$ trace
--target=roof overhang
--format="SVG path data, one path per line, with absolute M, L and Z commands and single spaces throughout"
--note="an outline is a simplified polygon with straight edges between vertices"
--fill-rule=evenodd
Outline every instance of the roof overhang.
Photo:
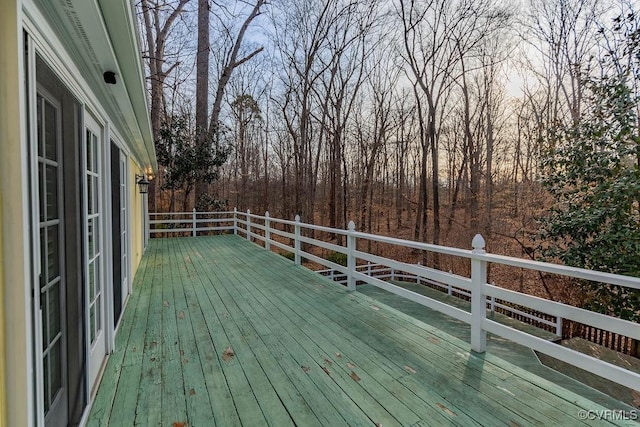
M 108 0 L 38 0 L 39 7 L 45 12 L 83 77 L 123 138 L 140 166 L 157 171 L 157 164 L 149 116 L 140 47 L 133 3 L 129 0 L 118 1 Z M 107 71 L 113 71 L 116 76 L 116 84 L 106 84 L 102 74 Z

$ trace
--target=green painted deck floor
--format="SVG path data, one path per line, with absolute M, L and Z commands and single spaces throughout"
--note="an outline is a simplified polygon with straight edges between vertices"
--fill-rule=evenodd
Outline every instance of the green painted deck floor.
M 600 410 L 604 407 L 488 353 L 481 355 L 470 352 L 469 344 L 357 292 L 351 293 L 322 277 L 238 237 L 227 235 L 214 237 L 152 239 L 134 281 L 134 291 L 128 303 L 116 340 L 117 349 L 110 357 L 90 414 L 89 425 L 134 426 L 227 426 L 402 425 L 406 426 L 483 425 L 602 425 L 604 421 L 579 419 L 584 410 Z

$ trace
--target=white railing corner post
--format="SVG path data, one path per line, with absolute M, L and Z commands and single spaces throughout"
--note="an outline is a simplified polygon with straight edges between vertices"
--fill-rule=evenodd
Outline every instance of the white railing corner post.
M 233 216 L 233 229 L 234 235 L 237 235 L 238 233 L 237 213 L 237 207 L 234 207 Z
M 471 347 L 473 351 L 480 353 L 486 352 L 486 332 L 483 327 L 484 320 L 486 319 L 486 306 L 487 302 L 484 290 L 487 278 L 487 261 L 478 256 L 471 258 L 471 313 L 472 317 L 471 324 Z M 480 234 L 476 234 L 473 239 L 472 244 L 473 249 L 472 253 L 478 255 L 485 254 L 485 240 Z
M 295 239 L 294 246 L 294 250 L 295 264 L 297 265 L 301 265 L 301 255 L 300 232 L 300 222 L 301 220 L 299 215 L 295 215 L 295 233 L 294 235 Z
M 197 234 L 197 220 L 196 209 L 194 206 L 192 213 L 192 235 L 195 237 Z
M 352 220 L 348 223 L 347 246 L 347 291 L 356 291 L 356 282 L 354 276 L 356 265 L 356 260 L 355 255 L 356 247 L 355 224 Z
M 264 216 L 265 218 L 264 222 L 265 228 L 265 248 L 266 250 L 270 250 L 270 234 L 271 236 L 270 227 L 270 215 L 268 211 L 266 211 Z
M 250 209 L 247 209 L 246 214 L 246 239 L 249 241 L 251 241 L 251 226 Z

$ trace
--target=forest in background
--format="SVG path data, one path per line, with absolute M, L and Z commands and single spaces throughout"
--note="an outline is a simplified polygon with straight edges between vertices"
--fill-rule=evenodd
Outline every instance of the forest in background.
M 547 260 L 618 273 L 640 275 L 640 172 L 638 81 L 640 74 L 640 18 L 632 1 L 570 0 L 528 0 L 508 3 L 496 0 L 239 1 L 176 0 L 170 1 L 140 0 L 138 10 L 148 76 L 152 124 L 160 167 L 149 194 L 150 212 L 234 209 L 292 219 L 298 213 L 304 221 L 343 229 L 353 219 L 358 230 L 465 248 L 478 231 L 486 238 L 489 252 Z M 638 321 L 640 308 L 639 295 L 608 287 L 589 288 L 586 293 L 550 277 L 527 276 L 525 272 L 491 271 L 490 277 L 501 285 L 556 300 L 569 301 Z M 423 259 L 421 254 L 406 253 L 403 259 L 455 271 L 462 267 L 445 258 Z

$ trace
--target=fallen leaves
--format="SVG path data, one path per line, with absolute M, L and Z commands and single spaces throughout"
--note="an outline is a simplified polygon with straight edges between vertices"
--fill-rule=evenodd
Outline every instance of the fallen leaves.
M 357 366 L 355 365 L 354 364 L 349 362 L 348 364 L 347 362 L 347 366 L 349 369 L 353 369 Z
M 449 415 L 454 416 L 458 415 L 442 404 L 440 403 L 436 403 L 437 406 Z
M 352 370 L 350 375 L 353 380 L 357 382 L 358 382 L 362 379 L 353 371 Z
M 511 420 L 509 422 L 509 426 L 512 427 L 521 427 L 521 425 L 515 421 Z
M 330 372 L 328 368 L 324 367 L 322 367 L 323 371 L 328 375 L 330 375 Z
M 302 370 L 306 373 L 309 372 L 310 368 L 307 366 L 301 365 Z
M 172 423 L 172 427 L 187 427 L 188 425 L 188 423 L 184 422 L 180 422 L 176 421 Z
M 196 394 L 195 390 L 192 388 L 191 388 L 189 392 L 189 396 L 190 395 L 192 396 Z
M 325 365 L 326 364 L 330 366 L 332 365 L 332 361 L 327 358 L 324 358 Z
M 411 367 L 407 365 L 403 366 L 403 368 L 408 372 L 412 374 L 415 374 L 417 371 Z
M 373 310 L 377 311 L 381 310 L 379 309 L 381 308 L 375 305 L 370 305 L 370 306 Z
M 342 357 L 341 353 L 338 352 L 334 354 L 336 354 L 336 357 L 341 358 Z
M 431 343 L 438 344 L 439 344 L 440 340 L 434 337 L 429 336 L 428 339 Z
M 169 307 L 169 302 L 165 300 L 163 303 L 164 308 L 165 307 Z
M 177 315 L 178 319 L 183 319 L 185 318 L 185 314 L 184 311 L 179 311 Z
M 224 361 L 228 361 L 232 359 L 235 355 L 235 353 L 232 347 L 230 346 L 228 347 L 227 347 L 223 353 L 222 357 Z

